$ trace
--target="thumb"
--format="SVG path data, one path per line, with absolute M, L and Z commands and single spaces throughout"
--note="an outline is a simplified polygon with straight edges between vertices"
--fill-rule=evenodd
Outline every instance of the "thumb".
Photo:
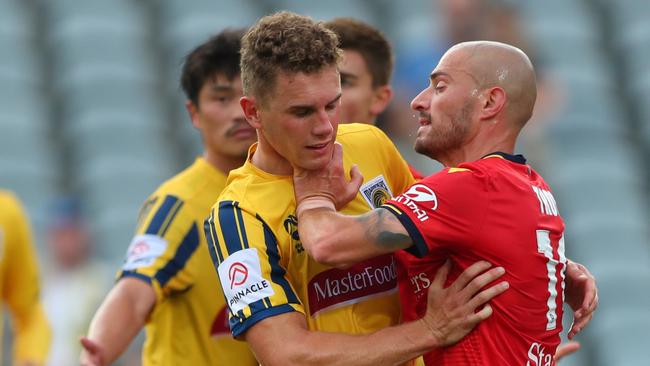
M 80 339 L 80 342 L 84 349 L 89 352 L 93 354 L 99 353 L 100 349 L 100 348 L 98 344 L 90 339 L 86 337 L 82 336 Z
M 350 172 L 350 178 L 351 178 L 350 182 L 351 190 L 353 187 L 353 192 L 357 192 L 361 186 L 363 182 L 364 178 L 356 164 L 355 164 L 351 167 Z

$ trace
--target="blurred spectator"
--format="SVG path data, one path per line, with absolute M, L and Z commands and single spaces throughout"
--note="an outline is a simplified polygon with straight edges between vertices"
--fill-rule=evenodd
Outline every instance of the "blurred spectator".
M 84 332 L 95 308 L 99 305 L 104 294 L 110 286 L 112 278 L 110 271 L 92 258 L 92 249 L 90 236 L 80 203 L 75 197 L 61 197 L 54 201 L 49 212 L 50 221 L 47 230 L 47 262 L 43 286 L 43 298 L 45 309 L 52 324 L 54 337 L 48 365 L 56 366 L 77 364 L 80 352 L 79 338 Z
M 13 194 L 7 191 L 0 190 L 0 291 L 3 303 L 8 305 L 12 318 L 14 341 L 13 358 L 15 366 L 32 366 L 43 365 L 50 345 L 51 334 L 48 323 L 39 300 L 39 284 L 37 264 L 30 226 L 21 204 Z

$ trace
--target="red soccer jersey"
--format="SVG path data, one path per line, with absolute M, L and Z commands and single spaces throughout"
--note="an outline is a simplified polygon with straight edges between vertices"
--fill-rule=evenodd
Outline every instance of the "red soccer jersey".
M 553 356 L 560 341 L 565 264 L 563 233 L 564 225 L 549 187 L 541 177 L 526 164 L 524 157 L 495 153 L 475 162 L 462 164 L 457 168 L 448 168 L 413 185 L 406 192 L 382 206 L 395 214 L 410 234 L 415 245 L 408 250 L 397 253 L 403 318 L 407 321 L 422 317 L 426 309 L 426 291 L 439 267 L 449 257 L 454 264 L 447 285 L 454 281 L 462 271 L 478 260 L 487 260 L 495 266 L 503 266 L 507 273 L 497 281 L 508 280 L 511 288 L 490 302 L 494 312 L 491 317 L 481 323 L 467 336 L 455 345 L 434 351 L 424 356 L 426 365 L 530 365 L 541 366 L 554 365 Z

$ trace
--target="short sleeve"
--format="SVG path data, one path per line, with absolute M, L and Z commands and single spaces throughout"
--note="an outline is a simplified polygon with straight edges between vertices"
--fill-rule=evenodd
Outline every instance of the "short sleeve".
M 304 313 L 304 309 L 291 284 L 275 235 L 260 216 L 248 210 L 240 208 L 238 201 L 220 201 L 213 208 L 205 223 L 205 232 L 210 253 L 218 275 L 229 311 L 230 326 L 233 336 L 238 337 L 258 322 L 266 318 L 293 311 Z
M 118 273 L 118 278 L 133 277 L 140 279 L 152 285 L 159 301 L 172 293 L 183 291 L 192 286 L 196 275 L 187 264 L 197 250 L 200 242 L 199 225 L 191 208 L 175 195 L 164 195 L 159 197 L 153 197 L 146 201 L 141 211 L 138 227 L 128 249 L 124 263 Z
M 435 250 L 456 248 L 474 245 L 486 214 L 489 200 L 486 180 L 482 173 L 465 169 L 447 169 L 433 175 L 408 188 L 404 193 L 385 203 L 382 208 L 387 209 L 397 217 L 408 232 L 414 244 L 408 251 L 420 258 Z

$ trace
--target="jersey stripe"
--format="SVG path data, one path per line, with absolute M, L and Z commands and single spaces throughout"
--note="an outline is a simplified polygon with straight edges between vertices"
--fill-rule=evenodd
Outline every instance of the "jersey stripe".
M 204 225 L 204 229 L 206 237 L 208 243 L 208 247 L 212 257 L 215 268 L 224 261 L 224 257 L 219 244 L 218 238 L 214 221 L 214 209 L 212 209 L 209 217 L 205 220 Z
M 137 278 L 147 283 L 147 284 L 151 284 L 151 280 L 152 281 L 150 277 L 144 274 L 133 271 L 123 271 L 120 275 L 119 279 L 127 277 Z
M 259 215 L 256 215 L 263 225 L 264 237 L 269 264 L 271 265 L 271 278 L 273 282 L 281 286 L 289 303 L 301 304 L 291 287 L 285 276 L 286 272 L 279 264 L 280 256 L 277 242 L 273 233 L 266 223 L 262 219 Z
M 164 237 L 167 231 L 168 230 L 177 214 L 180 210 L 184 203 L 184 202 L 180 200 L 175 203 L 175 204 L 170 211 L 170 213 L 165 220 L 160 230 L 159 236 Z
M 389 211 L 398 219 L 409 234 L 414 245 L 404 250 L 416 256 L 421 258 L 428 254 L 429 249 L 422 235 L 416 225 L 413 223 L 408 215 L 404 213 L 397 207 L 388 203 L 386 203 L 380 207 Z
M 237 202 L 235 202 L 235 208 L 238 226 L 244 248 L 249 248 L 249 244 L 247 238 L 244 222 L 242 215 L 241 209 L 239 207 Z
M 243 248 L 243 241 L 238 228 L 238 224 L 235 215 L 235 202 L 231 201 L 223 201 L 219 203 L 218 216 L 219 223 L 223 237 L 225 246 L 229 256 Z
M 155 277 L 162 287 L 181 270 L 198 247 L 199 239 L 198 229 L 195 222 L 190 229 L 179 246 L 173 258 L 162 268 L 156 273 Z
M 160 236 L 159 233 L 160 230 L 179 198 L 168 194 L 154 215 L 145 233 L 147 234 L 151 234 Z

